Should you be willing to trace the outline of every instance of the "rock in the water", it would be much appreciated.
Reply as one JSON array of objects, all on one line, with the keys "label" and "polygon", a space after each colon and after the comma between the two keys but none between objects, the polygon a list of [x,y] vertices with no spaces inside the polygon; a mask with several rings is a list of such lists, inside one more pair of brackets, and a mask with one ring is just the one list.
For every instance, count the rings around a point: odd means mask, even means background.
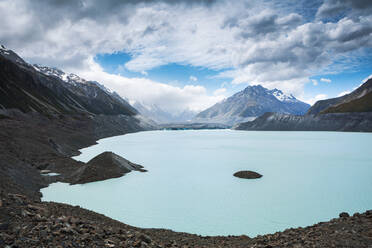
[{"label": "rock in the water", "polygon": [[262,176],[262,175],[256,172],[252,171],[240,171],[235,173],[234,172],[234,176],[239,178],[250,179],[254,179],[261,178]]},{"label": "rock in the water", "polygon": [[143,166],[133,163],[112,152],[104,152],[90,160],[86,165],[81,168],[79,168],[73,177],[76,178],[72,184],[79,184],[103,180],[107,179],[120,177],[134,170],[142,172],[146,172]]}]

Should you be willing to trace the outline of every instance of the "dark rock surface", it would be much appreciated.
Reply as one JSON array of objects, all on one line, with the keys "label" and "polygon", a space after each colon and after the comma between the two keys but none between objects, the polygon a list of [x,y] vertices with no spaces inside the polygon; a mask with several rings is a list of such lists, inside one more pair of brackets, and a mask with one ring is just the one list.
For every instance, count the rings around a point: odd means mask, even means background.
[{"label": "dark rock surface", "polygon": [[256,172],[252,171],[239,171],[235,173],[232,175],[239,178],[248,179],[254,179],[261,178],[262,176],[262,175]]},{"label": "dark rock surface", "polygon": [[71,180],[73,184],[81,184],[85,183],[99,181],[114,178],[120,177],[129,172],[134,171],[146,172],[143,166],[133,163],[112,152],[105,152],[98,155],[92,159],[84,166],[83,166],[71,175]]}]

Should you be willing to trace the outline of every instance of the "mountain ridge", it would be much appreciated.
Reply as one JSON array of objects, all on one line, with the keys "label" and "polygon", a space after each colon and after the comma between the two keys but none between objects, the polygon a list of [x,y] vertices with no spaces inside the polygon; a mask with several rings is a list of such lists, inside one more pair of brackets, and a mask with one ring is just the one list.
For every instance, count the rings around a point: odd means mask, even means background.
[{"label": "mountain ridge", "polygon": [[125,101],[115,94],[103,89],[103,86],[96,82],[87,81],[73,74],[68,75],[59,69],[28,64],[14,52],[1,45],[0,54],[0,80],[0,96],[1,98],[0,103],[1,107],[6,109],[13,108],[17,108],[24,112],[37,112],[50,115],[67,114],[75,113],[84,114],[124,115],[133,116],[139,113]]},{"label": "mountain ridge", "polygon": [[308,111],[307,114],[309,114],[313,115],[321,113],[322,111],[326,111],[329,107],[334,107],[338,105],[343,104],[362,97],[372,91],[372,79],[367,79],[365,82],[356,89],[350,93],[339,97],[322,100],[317,101]]}]

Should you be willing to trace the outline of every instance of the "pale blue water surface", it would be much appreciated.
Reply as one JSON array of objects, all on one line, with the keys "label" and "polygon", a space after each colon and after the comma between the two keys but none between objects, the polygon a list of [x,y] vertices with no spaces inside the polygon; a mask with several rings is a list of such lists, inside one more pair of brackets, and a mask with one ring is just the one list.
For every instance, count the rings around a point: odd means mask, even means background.
[{"label": "pale blue water surface", "polygon": [[[236,235],[245,234],[252,237],[261,234],[271,233],[293,227],[310,225],[336,217],[343,211],[351,213],[372,209],[372,134],[364,133],[320,132],[264,132],[221,130],[192,130],[188,131],[148,131],[102,139],[95,145],[81,150],[82,154],[75,158],[85,162],[104,151],[112,151],[136,163],[143,165],[148,173],[132,172],[120,178],[73,186],[61,183],[55,183],[42,190],[43,200],[67,203],[80,206],[101,213],[130,225],[140,227],[163,228],[204,235]],[[253,170],[262,174],[262,178],[254,180],[239,179],[232,176],[238,170]]]}]

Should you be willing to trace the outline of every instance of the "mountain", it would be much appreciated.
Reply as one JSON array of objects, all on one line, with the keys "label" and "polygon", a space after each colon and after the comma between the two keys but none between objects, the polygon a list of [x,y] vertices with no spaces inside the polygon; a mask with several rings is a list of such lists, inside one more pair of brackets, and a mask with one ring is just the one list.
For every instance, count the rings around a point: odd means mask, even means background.
[{"label": "mountain", "polygon": [[240,130],[276,130],[299,131],[347,131],[372,132],[372,79],[369,79],[358,88],[351,93],[341,97],[319,101],[314,104],[309,110],[306,115],[292,115],[276,113],[267,113],[252,121],[238,124],[233,128]]},{"label": "mountain", "polygon": [[[138,111],[116,93],[109,90],[97,82],[85,80],[74,74],[67,74],[59,69],[36,65],[31,65],[26,62],[14,52],[0,45],[0,106],[1,116],[11,113],[14,108],[24,113],[37,113],[50,118],[58,118],[64,115],[77,115],[89,117],[92,123],[92,126],[98,130],[104,129],[110,133],[117,133],[121,130],[140,130],[144,128],[148,128],[153,125],[147,122],[144,118],[140,117]],[[105,129],[110,126],[111,130]]]},{"label": "mountain", "polygon": [[203,111],[198,114],[193,120],[197,122],[209,122],[229,124],[231,125],[240,122],[252,120],[261,115],[267,112],[276,112],[290,114],[304,114],[310,107],[310,105],[300,101],[292,95],[286,95],[281,91],[277,89],[270,90],[265,88],[260,85],[255,86],[249,86],[243,90]]},{"label": "mountain", "polygon": [[149,105],[137,101],[133,103],[133,107],[137,109],[141,115],[142,115],[160,124],[160,123],[164,124],[165,123],[174,123],[187,122],[193,119],[196,114],[196,112],[190,110],[186,110],[176,113],[171,113],[167,111],[164,110],[155,104]]},{"label": "mountain", "polygon": [[17,108],[24,112],[37,112],[51,115],[69,113],[78,113],[95,114],[116,115],[120,114],[132,116],[139,113],[125,101],[116,94],[111,92],[96,82],[87,81],[73,74],[68,75],[62,71],[55,68],[28,64],[14,52],[1,45],[0,54],[0,99],[1,108]]},{"label": "mountain", "polygon": [[[349,94],[340,97],[324,100],[318,101],[311,107],[307,113],[312,115],[317,114],[324,112],[329,113],[336,112],[366,112],[371,111],[371,105],[370,100],[372,89],[372,79],[368,79],[368,80],[355,90]],[[362,108],[358,111],[355,109],[349,107],[352,105],[360,105],[356,108],[362,107],[363,103],[362,102],[368,103],[369,98],[369,109],[367,104],[365,109]],[[355,100],[360,100],[358,101],[355,104]],[[360,99],[364,98],[365,100]]]}]

